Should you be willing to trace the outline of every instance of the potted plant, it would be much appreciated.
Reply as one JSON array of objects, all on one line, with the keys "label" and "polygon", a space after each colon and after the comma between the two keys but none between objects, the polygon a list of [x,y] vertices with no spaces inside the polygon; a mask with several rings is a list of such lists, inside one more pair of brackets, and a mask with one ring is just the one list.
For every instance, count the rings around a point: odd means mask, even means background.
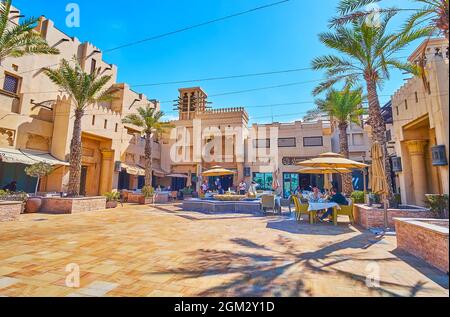
[{"label": "potted plant", "polygon": [[106,198],[106,208],[108,209],[112,209],[116,208],[120,199],[120,193],[118,192],[109,192],[104,195]]},{"label": "potted plant", "polygon": [[42,204],[42,197],[38,197],[37,194],[40,182],[41,179],[49,175],[53,172],[53,168],[51,165],[44,162],[40,162],[35,164],[34,164],[25,168],[25,172],[28,176],[32,177],[37,178],[37,181],[34,196],[29,198],[26,202],[26,206],[25,209],[26,213],[34,213],[39,212]]},{"label": "potted plant", "polygon": [[139,199],[139,203],[142,205],[153,204],[154,202],[154,196],[155,192],[153,187],[151,186],[144,186],[142,189],[142,194],[143,194]]}]

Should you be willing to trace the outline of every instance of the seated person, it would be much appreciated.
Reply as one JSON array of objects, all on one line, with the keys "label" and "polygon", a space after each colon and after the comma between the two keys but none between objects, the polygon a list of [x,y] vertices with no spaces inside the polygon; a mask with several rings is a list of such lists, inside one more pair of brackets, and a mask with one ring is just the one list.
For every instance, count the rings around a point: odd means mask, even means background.
[{"label": "seated person", "polygon": [[[336,188],[333,188],[331,191],[331,197],[329,201],[329,202],[333,202],[338,204],[339,205],[348,206],[348,204],[349,204],[347,200],[342,194],[338,192]],[[328,218],[333,214],[333,208],[329,208],[327,212],[321,217],[320,216],[320,221],[323,221]]]},{"label": "seated person", "polygon": [[314,191],[310,194],[308,199],[310,203],[317,203],[323,198],[321,193],[318,187],[314,187],[313,190]]},{"label": "seated person", "polygon": [[220,195],[224,195],[225,193],[225,192],[222,186],[220,184],[218,187],[218,194]]}]

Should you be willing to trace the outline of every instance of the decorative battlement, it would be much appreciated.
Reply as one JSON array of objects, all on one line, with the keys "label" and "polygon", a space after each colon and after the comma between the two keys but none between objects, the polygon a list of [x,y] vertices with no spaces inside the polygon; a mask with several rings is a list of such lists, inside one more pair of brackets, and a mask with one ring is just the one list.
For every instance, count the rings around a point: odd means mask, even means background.
[{"label": "decorative battlement", "polygon": [[233,108],[229,108],[211,109],[204,112],[207,114],[211,114],[228,113],[241,112],[245,112],[245,108],[241,107],[231,107]]}]

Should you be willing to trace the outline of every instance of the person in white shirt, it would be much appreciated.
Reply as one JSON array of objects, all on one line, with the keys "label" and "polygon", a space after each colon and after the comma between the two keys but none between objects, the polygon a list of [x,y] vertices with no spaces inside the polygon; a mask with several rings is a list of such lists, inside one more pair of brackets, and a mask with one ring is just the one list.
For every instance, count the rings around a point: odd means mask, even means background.
[{"label": "person in white shirt", "polygon": [[238,187],[239,190],[239,194],[242,195],[246,195],[247,185],[244,180],[242,180]]}]

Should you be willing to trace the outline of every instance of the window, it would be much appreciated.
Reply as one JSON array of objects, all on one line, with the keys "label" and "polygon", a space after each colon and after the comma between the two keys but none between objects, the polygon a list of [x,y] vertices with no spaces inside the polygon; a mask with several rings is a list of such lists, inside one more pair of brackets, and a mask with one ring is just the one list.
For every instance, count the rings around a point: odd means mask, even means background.
[{"label": "window", "polygon": [[253,179],[259,186],[256,188],[259,190],[272,190],[273,180],[273,174],[271,173],[253,173]]},{"label": "window", "polygon": [[281,147],[296,147],[296,138],[294,137],[292,138],[279,138],[278,141],[278,146]]},{"label": "window", "polygon": [[11,93],[16,94],[18,93],[19,85],[19,78],[9,74],[6,74],[4,80],[3,90],[4,90]]},{"label": "window", "polygon": [[96,118],[94,114],[92,117],[92,125],[95,125],[95,120]]},{"label": "window", "polygon": [[405,110],[408,110],[408,102],[406,98],[405,101]]},{"label": "window", "polygon": [[104,129],[107,129],[108,121],[106,120],[104,120]]},{"label": "window", "polygon": [[304,147],[310,147],[323,146],[323,137],[321,136],[319,137],[304,137],[303,139],[303,143]]},{"label": "window", "polygon": [[270,139],[256,139],[258,140],[254,140],[253,144],[255,148],[270,148]]},{"label": "window", "polygon": [[96,60],[94,59],[92,59],[91,64],[91,69],[90,73],[93,74],[94,74],[94,73],[96,69]]},{"label": "window", "polygon": [[415,92],[415,100],[417,104],[419,101],[418,94],[419,93]]},{"label": "window", "polygon": [[364,145],[364,134],[362,133],[356,133],[352,135],[352,139],[354,147],[355,146],[360,146]]},{"label": "window", "polygon": [[399,108],[400,107],[396,106],[396,113],[398,117],[399,115]]},{"label": "window", "polygon": [[118,125],[116,122],[115,127],[115,132],[118,132]]},{"label": "window", "polygon": [[391,142],[392,140],[392,134],[391,130],[387,130],[386,133],[386,141]]}]

